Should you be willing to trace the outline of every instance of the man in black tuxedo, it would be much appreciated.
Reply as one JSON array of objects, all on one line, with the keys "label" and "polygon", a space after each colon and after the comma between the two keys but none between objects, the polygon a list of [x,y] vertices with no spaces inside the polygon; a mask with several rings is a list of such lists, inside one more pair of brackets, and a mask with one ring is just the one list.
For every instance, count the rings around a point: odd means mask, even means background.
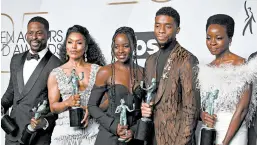
[{"label": "man in black tuxedo", "polygon": [[[255,115],[253,118],[253,125],[252,123],[248,131],[248,145],[257,145],[257,109]],[[249,58],[248,61],[251,61],[251,59],[254,59],[252,58],[257,57],[257,52],[253,53],[252,53]],[[257,93],[253,91],[253,94],[251,95],[254,95],[254,93]],[[253,85],[257,85],[257,84],[253,83]]]},{"label": "man in black tuxedo", "polygon": [[18,130],[16,134],[10,134],[6,135],[5,145],[20,145],[20,141],[23,131],[30,122],[36,130],[36,134],[33,134],[33,139],[30,145],[49,145],[51,141],[51,136],[57,117],[56,115],[49,113],[46,115],[41,117],[37,120],[33,119],[34,113],[30,110],[36,106],[44,100],[48,100],[47,82],[48,76],[53,69],[61,65],[60,60],[54,55],[50,51],[47,47],[47,41],[50,37],[49,24],[47,20],[41,17],[34,17],[28,22],[27,29],[26,38],[27,42],[30,46],[30,50],[23,53],[17,54],[12,57],[10,67],[10,78],[9,85],[6,91],[1,100],[1,104],[5,113],[12,106],[12,110],[10,116],[15,122],[18,126]]}]

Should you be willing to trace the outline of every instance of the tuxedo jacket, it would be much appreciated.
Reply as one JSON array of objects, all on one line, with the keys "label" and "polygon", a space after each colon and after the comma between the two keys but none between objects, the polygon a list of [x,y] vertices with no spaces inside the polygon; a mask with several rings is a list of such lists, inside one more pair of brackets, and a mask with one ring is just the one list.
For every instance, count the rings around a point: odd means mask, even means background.
[{"label": "tuxedo jacket", "polygon": [[[159,83],[157,92],[154,99],[154,109],[153,116],[155,133],[155,137],[158,145],[191,145],[195,144],[195,139],[194,134],[198,120],[200,109],[200,93],[196,86],[196,81],[198,69],[197,70],[198,59],[192,54],[177,43],[173,49],[172,49],[164,67],[164,69]],[[146,79],[146,84],[151,84],[151,79],[156,77],[156,67],[158,59],[160,53],[159,51],[154,54],[149,56],[146,61],[145,70]]]},{"label": "tuxedo jacket", "polygon": [[[27,55],[29,51],[22,53],[14,55],[11,60],[10,69],[10,79],[8,87],[1,100],[1,104],[4,108],[6,110],[12,107],[11,114],[10,112],[10,117],[14,119],[15,123],[17,124],[19,128],[16,134],[12,134],[6,135],[6,139],[13,141],[19,141],[21,137],[22,133],[24,129],[29,123],[34,114],[31,109],[44,100],[48,100],[48,94],[47,83],[48,77],[51,71],[55,68],[61,65],[61,61],[54,55],[48,50],[44,57],[42,58],[29,78],[26,84],[24,84],[23,75],[23,68]],[[34,135],[33,144],[50,144],[52,131],[55,125],[55,121],[58,117],[55,115],[50,113],[45,116],[49,124],[48,128],[45,130],[41,129],[37,131]]]}]

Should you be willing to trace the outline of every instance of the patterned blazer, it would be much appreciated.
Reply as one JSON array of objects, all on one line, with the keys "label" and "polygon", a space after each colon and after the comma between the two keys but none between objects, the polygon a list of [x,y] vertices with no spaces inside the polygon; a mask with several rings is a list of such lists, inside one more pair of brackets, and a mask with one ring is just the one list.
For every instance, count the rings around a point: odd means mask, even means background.
[{"label": "patterned blazer", "polygon": [[[171,145],[177,145],[196,144],[194,134],[198,120],[199,115],[200,111],[200,95],[199,91],[196,87],[197,70],[198,59],[192,54],[177,43],[171,52],[166,63],[159,83],[157,92],[154,101],[155,107],[154,111],[154,115],[155,134],[158,145],[162,145],[166,144]],[[145,69],[146,80],[146,84],[151,84],[151,78],[156,77],[156,63],[160,52],[159,51],[147,58]]]}]

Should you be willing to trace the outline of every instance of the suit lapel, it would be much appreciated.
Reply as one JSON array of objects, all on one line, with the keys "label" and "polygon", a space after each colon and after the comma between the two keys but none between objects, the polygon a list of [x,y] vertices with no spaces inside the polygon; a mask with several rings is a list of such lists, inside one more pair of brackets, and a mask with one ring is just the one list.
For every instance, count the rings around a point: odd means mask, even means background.
[{"label": "suit lapel", "polygon": [[158,89],[155,100],[155,104],[158,104],[159,100],[161,99],[166,88],[166,84],[168,83],[165,83],[163,79],[161,79],[159,84]]},{"label": "suit lapel", "polygon": [[27,93],[31,90],[37,80],[45,66],[49,60],[52,55],[53,54],[49,51],[47,51],[46,55],[43,57],[33,72],[26,84],[22,92],[22,98],[20,98],[20,100],[24,97],[25,97]]},{"label": "suit lapel", "polygon": [[23,69],[27,54],[28,54],[28,51],[24,53],[19,64],[16,66],[20,66],[19,67],[17,70],[17,77],[16,75],[17,79],[18,89],[20,94],[21,94],[24,87],[23,73]]},{"label": "suit lapel", "polygon": [[171,70],[170,70],[174,57],[174,51],[178,49],[179,47],[180,49],[180,47],[179,43],[177,43],[172,51],[171,51],[169,56],[165,64],[165,65],[160,81],[158,88],[158,89],[155,100],[155,104],[159,104],[158,103],[161,99],[164,93],[166,88],[167,82],[169,79],[170,74]]},{"label": "suit lapel", "polygon": [[152,78],[157,78],[156,71],[155,72],[157,65],[156,66],[157,62],[157,61],[159,54],[160,56],[160,52],[158,52],[156,56],[150,61],[153,61],[148,64],[151,64],[149,72],[148,71],[149,77],[147,79],[147,85],[151,85],[152,83]]}]

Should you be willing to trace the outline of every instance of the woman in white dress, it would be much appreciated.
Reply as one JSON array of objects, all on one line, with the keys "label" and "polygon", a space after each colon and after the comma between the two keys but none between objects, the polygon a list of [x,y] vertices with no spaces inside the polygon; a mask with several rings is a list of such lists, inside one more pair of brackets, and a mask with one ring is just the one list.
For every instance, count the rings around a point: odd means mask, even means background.
[{"label": "woman in white dress", "polygon": [[[96,75],[100,65],[101,66],[105,65],[105,60],[99,47],[94,41],[90,35],[87,29],[83,27],[78,25],[74,25],[68,29],[65,40],[63,46],[60,51],[60,57],[65,63],[61,66],[53,70],[49,76],[48,83],[48,94],[50,105],[51,112],[58,114],[58,118],[56,121],[56,125],[52,134],[51,145],[93,145],[95,141],[98,131],[99,124],[92,118],[90,118],[88,114],[87,105],[92,88],[95,82]],[[85,113],[84,118],[81,123],[85,123],[83,128],[75,127],[70,127],[69,110],[72,107],[82,107]],[[72,83],[69,83],[70,79],[71,73],[74,68],[76,72],[76,75],[83,79],[79,80],[79,86],[78,95],[72,95],[73,90]],[[82,77],[81,73],[84,73],[84,77]]]},{"label": "woman in white dress", "polygon": [[[207,22],[206,27],[206,44],[209,50],[216,58],[209,65],[199,65],[199,71],[198,78],[201,95],[201,102],[203,110],[201,117],[204,124],[210,127],[214,127],[217,132],[216,140],[216,144],[231,145],[247,145],[247,136],[248,128],[253,112],[248,110],[254,110],[254,106],[256,109],[256,103],[251,103],[255,100],[251,96],[252,88],[251,83],[254,78],[254,75],[246,70],[248,66],[245,62],[245,59],[229,51],[229,47],[232,41],[234,30],[234,20],[230,16],[222,14],[218,14],[210,17]],[[208,107],[207,99],[208,93],[213,93],[215,90],[219,90],[218,97],[214,101],[214,115],[210,115],[206,112],[204,112],[204,108]]]}]

